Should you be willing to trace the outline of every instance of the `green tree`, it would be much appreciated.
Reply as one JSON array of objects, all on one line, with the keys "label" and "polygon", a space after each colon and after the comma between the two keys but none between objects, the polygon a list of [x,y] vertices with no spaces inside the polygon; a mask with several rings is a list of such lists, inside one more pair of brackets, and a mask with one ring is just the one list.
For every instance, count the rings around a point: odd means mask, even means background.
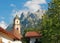
[{"label": "green tree", "polygon": [[[43,16],[43,18],[42,18],[42,24],[41,25],[42,26],[41,32],[42,31],[43,37],[42,39],[46,41],[46,43],[48,43],[48,41],[50,41],[50,43],[53,43],[53,42],[51,42],[51,40],[55,40],[56,42],[56,43],[59,37],[58,36],[60,35],[60,0],[53,0],[48,4],[50,6],[48,6],[48,10],[45,15]],[[54,43],[55,43],[55,42]]]}]

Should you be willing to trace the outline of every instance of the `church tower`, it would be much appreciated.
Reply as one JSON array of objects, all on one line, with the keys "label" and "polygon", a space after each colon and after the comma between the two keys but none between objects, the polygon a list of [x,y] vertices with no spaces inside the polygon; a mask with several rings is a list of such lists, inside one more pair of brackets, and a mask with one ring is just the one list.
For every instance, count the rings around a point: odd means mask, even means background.
[{"label": "church tower", "polygon": [[18,16],[16,14],[16,17],[14,19],[13,30],[14,34],[16,35],[20,35],[21,34],[21,30],[20,27],[21,29],[20,24],[20,20]]}]

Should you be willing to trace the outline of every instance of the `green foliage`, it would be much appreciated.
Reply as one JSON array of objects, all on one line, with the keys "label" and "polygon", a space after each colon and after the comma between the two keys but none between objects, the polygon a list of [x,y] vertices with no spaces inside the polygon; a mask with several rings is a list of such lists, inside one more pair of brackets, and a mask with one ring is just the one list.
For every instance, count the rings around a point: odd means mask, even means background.
[{"label": "green foliage", "polygon": [[29,29],[25,29],[24,32],[25,33],[31,31],[35,31],[40,33],[41,32],[40,29],[36,28],[27,28]]},{"label": "green foliage", "polygon": [[[49,43],[50,40],[50,43],[52,43],[51,40],[53,40],[57,42],[58,38],[59,35],[60,37],[60,0],[53,0],[49,3],[49,6],[48,10],[44,16],[43,16],[41,25],[42,29],[41,30],[43,35],[42,40],[45,41],[47,42],[45,43]],[[59,38],[59,40],[60,40],[60,39]],[[54,43],[55,43],[55,42],[54,41]]]}]

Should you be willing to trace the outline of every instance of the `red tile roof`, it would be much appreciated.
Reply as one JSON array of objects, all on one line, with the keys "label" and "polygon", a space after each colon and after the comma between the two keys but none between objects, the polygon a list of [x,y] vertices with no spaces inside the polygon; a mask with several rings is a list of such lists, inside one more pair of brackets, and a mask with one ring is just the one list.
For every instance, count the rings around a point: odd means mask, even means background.
[{"label": "red tile roof", "polygon": [[21,36],[20,38],[21,34],[20,36],[17,36],[13,34],[12,33],[7,31],[0,27],[0,34],[5,35],[7,35],[5,36],[13,39],[21,39]]},{"label": "red tile roof", "polygon": [[42,35],[37,32],[33,31],[31,32],[27,32],[25,35],[25,37],[41,37]]}]

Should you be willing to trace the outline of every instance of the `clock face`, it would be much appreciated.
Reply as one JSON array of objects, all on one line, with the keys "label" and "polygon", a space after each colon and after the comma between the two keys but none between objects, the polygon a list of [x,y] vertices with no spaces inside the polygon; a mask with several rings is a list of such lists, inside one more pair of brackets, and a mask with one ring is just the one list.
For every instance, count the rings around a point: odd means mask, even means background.
[{"label": "clock face", "polygon": [[20,24],[20,23],[19,19],[16,19],[15,22],[15,24]]}]

